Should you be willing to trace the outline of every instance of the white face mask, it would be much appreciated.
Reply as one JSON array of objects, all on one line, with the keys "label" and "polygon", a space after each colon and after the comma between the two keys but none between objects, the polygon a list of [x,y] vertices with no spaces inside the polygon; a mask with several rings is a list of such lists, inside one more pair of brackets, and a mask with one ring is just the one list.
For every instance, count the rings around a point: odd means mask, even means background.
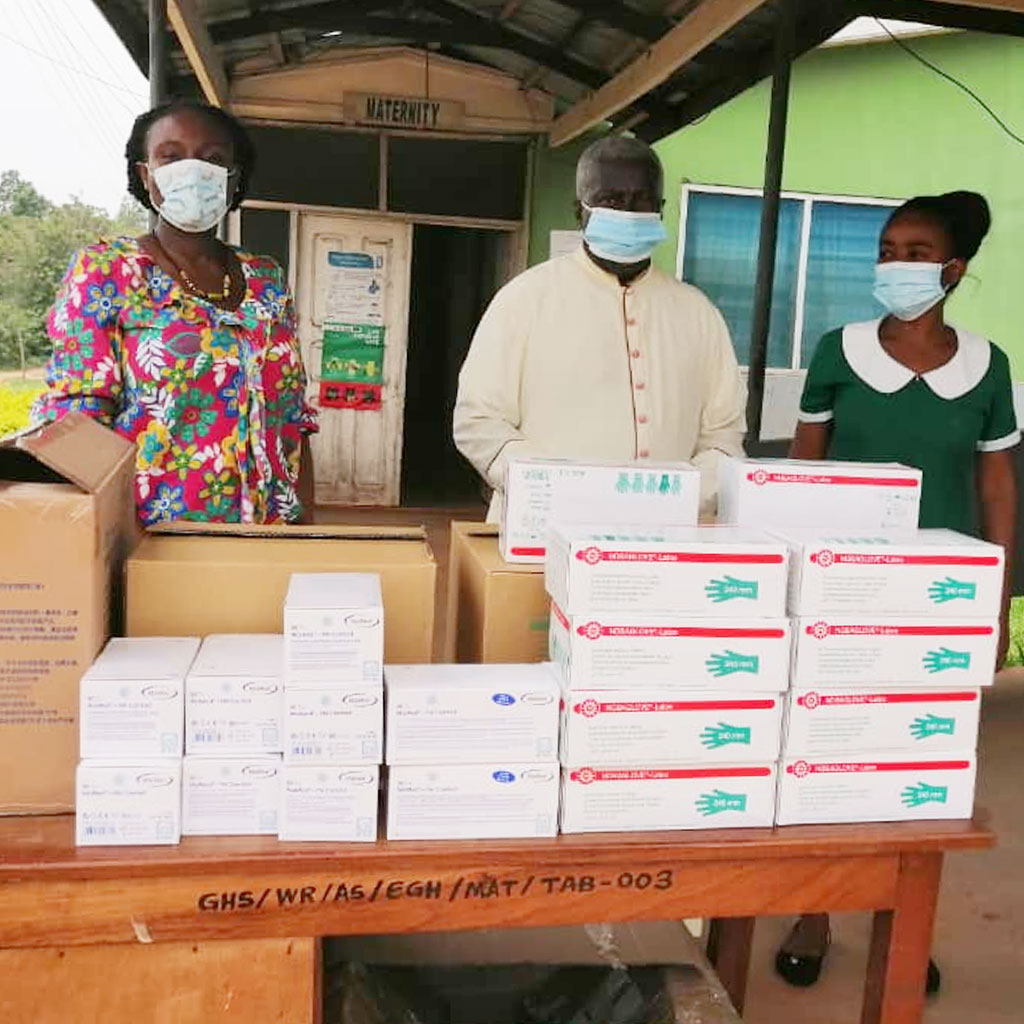
[{"label": "white face mask", "polygon": [[150,168],[150,174],[163,199],[158,211],[165,221],[182,231],[190,233],[203,233],[216,226],[227,212],[228,202],[227,184],[228,170],[221,166],[197,159],[184,159]]}]

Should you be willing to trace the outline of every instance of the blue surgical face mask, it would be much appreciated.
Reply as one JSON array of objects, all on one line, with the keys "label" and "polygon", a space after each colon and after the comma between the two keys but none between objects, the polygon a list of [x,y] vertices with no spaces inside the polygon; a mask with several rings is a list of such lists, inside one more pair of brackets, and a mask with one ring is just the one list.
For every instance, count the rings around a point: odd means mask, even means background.
[{"label": "blue surgical face mask", "polygon": [[916,320],[943,300],[946,296],[946,290],[941,281],[943,271],[948,264],[928,262],[893,262],[876,263],[875,272],[874,298],[891,314],[904,321]]},{"label": "blue surgical face mask", "polygon": [[666,239],[667,233],[660,215],[656,213],[626,211],[601,207],[592,207],[582,204],[590,215],[584,230],[584,238],[590,252],[598,258],[625,265],[639,263],[649,258],[656,247]]},{"label": "blue surgical face mask", "polygon": [[189,233],[203,233],[216,226],[226,213],[228,204],[228,171],[225,167],[197,159],[189,158],[151,168],[151,175],[163,199],[158,211],[163,219],[182,231]]}]

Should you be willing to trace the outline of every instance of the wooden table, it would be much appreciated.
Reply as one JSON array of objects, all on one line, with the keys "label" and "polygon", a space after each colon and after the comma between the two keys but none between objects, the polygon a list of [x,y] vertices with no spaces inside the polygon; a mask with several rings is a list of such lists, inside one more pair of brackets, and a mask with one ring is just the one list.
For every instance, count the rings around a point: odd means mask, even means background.
[{"label": "wooden table", "polygon": [[710,949],[721,976],[738,1008],[742,1008],[755,917],[810,912],[873,911],[874,924],[861,1024],[912,1024],[921,1020],[926,969],[944,852],[994,846],[994,834],[978,822],[936,822],[560,837],[554,840],[359,844],[282,844],[270,839],[189,839],[176,848],[74,848],[71,818],[0,819],[0,947],[40,948],[99,944],[390,933],[700,917],[713,918]]}]

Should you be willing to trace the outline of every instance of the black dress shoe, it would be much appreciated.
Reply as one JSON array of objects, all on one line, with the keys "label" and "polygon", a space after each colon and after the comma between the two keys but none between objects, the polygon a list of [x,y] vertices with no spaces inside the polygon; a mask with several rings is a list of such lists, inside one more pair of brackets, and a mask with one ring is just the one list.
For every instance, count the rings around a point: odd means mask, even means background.
[{"label": "black dress shoe", "polygon": [[933,960],[929,958],[926,980],[926,994],[930,996],[937,994],[941,987],[941,972]]},{"label": "black dress shoe", "polygon": [[784,949],[780,949],[775,959],[775,970],[789,984],[796,987],[811,987],[819,980],[824,961],[824,955],[818,956],[799,956],[789,953]]}]

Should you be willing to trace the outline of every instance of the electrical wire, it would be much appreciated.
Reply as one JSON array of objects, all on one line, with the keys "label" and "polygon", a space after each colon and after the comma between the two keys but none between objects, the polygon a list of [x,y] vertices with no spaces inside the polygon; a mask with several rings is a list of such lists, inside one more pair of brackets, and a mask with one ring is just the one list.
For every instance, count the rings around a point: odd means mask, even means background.
[{"label": "electrical wire", "polygon": [[873,18],[879,26],[890,38],[893,42],[910,56],[935,73],[968,95],[995,123],[1008,137],[1020,145],[1024,146],[1024,138],[1011,129],[1001,117],[976,93],[968,86],[927,59],[895,34],[877,17]]},{"label": "electrical wire", "polygon": [[45,53],[26,44],[5,32],[0,31],[0,37],[28,52],[57,66],[92,79],[112,89],[128,93],[134,96],[145,99],[145,94],[133,89],[113,83],[80,68],[55,59]]}]

